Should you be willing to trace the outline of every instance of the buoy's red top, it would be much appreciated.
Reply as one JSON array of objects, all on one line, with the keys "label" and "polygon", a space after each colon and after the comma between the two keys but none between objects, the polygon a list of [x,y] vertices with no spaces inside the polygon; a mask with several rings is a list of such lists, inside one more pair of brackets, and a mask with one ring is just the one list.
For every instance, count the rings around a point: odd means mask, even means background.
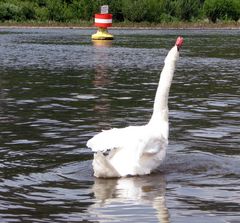
[{"label": "buoy's red top", "polygon": [[105,28],[112,26],[112,14],[95,14],[95,25],[96,27]]}]

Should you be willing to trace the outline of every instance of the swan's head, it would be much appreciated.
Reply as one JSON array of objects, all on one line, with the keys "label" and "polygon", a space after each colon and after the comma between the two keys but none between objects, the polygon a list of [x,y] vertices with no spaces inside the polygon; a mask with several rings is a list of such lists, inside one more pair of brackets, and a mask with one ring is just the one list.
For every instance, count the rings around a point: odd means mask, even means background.
[{"label": "swan's head", "polygon": [[166,58],[165,59],[165,63],[170,62],[170,63],[173,62],[175,63],[178,59],[179,57],[179,51],[181,47],[183,44],[183,37],[179,36],[176,41],[175,45],[169,52]]},{"label": "swan's head", "polygon": [[178,52],[179,50],[183,44],[183,37],[179,36],[176,41],[175,45],[177,46]]}]

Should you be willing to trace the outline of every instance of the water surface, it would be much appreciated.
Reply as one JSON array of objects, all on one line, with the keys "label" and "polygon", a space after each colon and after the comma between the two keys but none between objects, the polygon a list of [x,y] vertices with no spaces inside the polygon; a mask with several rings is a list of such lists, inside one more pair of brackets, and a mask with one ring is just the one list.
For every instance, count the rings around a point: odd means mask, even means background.
[{"label": "water surface", "polygon": [[[60,29],[0,29],[0,180],[0,222],[190,222],[240,222],[240,137],[239,62],[240,30],[111,30],[116,39],[104,46],[101,42],[91,42],[90,37],[96,30]],[[165,56],[174,43],[177,35],[183,35],[185,40],[171,89],[169,102],[170,116],[170,134],[167,158],[163,166],[155,173],[150,176],[103,180],[94,178],[91,163],[94,154],[86,147],[86,141],[102,129],[132,125],[141,125],[147,123],[151,115],[155,92]]]}]

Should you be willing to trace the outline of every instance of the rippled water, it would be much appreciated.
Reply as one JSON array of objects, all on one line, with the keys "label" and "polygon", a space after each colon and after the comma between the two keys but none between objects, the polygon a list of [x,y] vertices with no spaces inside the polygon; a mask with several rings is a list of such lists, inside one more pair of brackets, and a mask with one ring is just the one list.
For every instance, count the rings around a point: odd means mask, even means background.
[{"label": "rippled water", "polygon": [[[117,37],[105,47],[99,42],[91,43],[90,36],[96,30],[54,29],[0,29],[0,195],[0,222],[190,222],[240,222],[240,103],[239,94],[240,76],[239,30],[110,30]],[[158,172],[149,176],[106,180],[94,178],[91,164],[92,153],[85,145],[88,139],[102,129],[144,124],[148,121],[151,115],[154,96],[165,55],[174,43],[177,35],[183,35],[185,40],[171,90],[169,103],[170,113],[170,142],[166,162]]]}]

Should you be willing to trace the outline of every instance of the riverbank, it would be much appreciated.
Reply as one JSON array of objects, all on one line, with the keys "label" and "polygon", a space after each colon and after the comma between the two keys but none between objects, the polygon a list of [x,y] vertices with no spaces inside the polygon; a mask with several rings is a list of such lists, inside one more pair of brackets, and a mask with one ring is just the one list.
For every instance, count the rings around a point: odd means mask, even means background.
[{"label": "riverbank", "polygon": [[[145,22],[137,23],[125,22],[113,23],[113,27],[109,28],[110,29],[240,29],[240,22],[224,21],[225,22],[210,23],[207,21],[201,21],[199,22],[183,22],[161,23],[149,23]],[[71,23],[49,22],[8,22],[0,23],[0,28],[61,28],[84,29],[90,29],[95,28],[93,24],[93,21],[80,21],[82,22]]]}]

